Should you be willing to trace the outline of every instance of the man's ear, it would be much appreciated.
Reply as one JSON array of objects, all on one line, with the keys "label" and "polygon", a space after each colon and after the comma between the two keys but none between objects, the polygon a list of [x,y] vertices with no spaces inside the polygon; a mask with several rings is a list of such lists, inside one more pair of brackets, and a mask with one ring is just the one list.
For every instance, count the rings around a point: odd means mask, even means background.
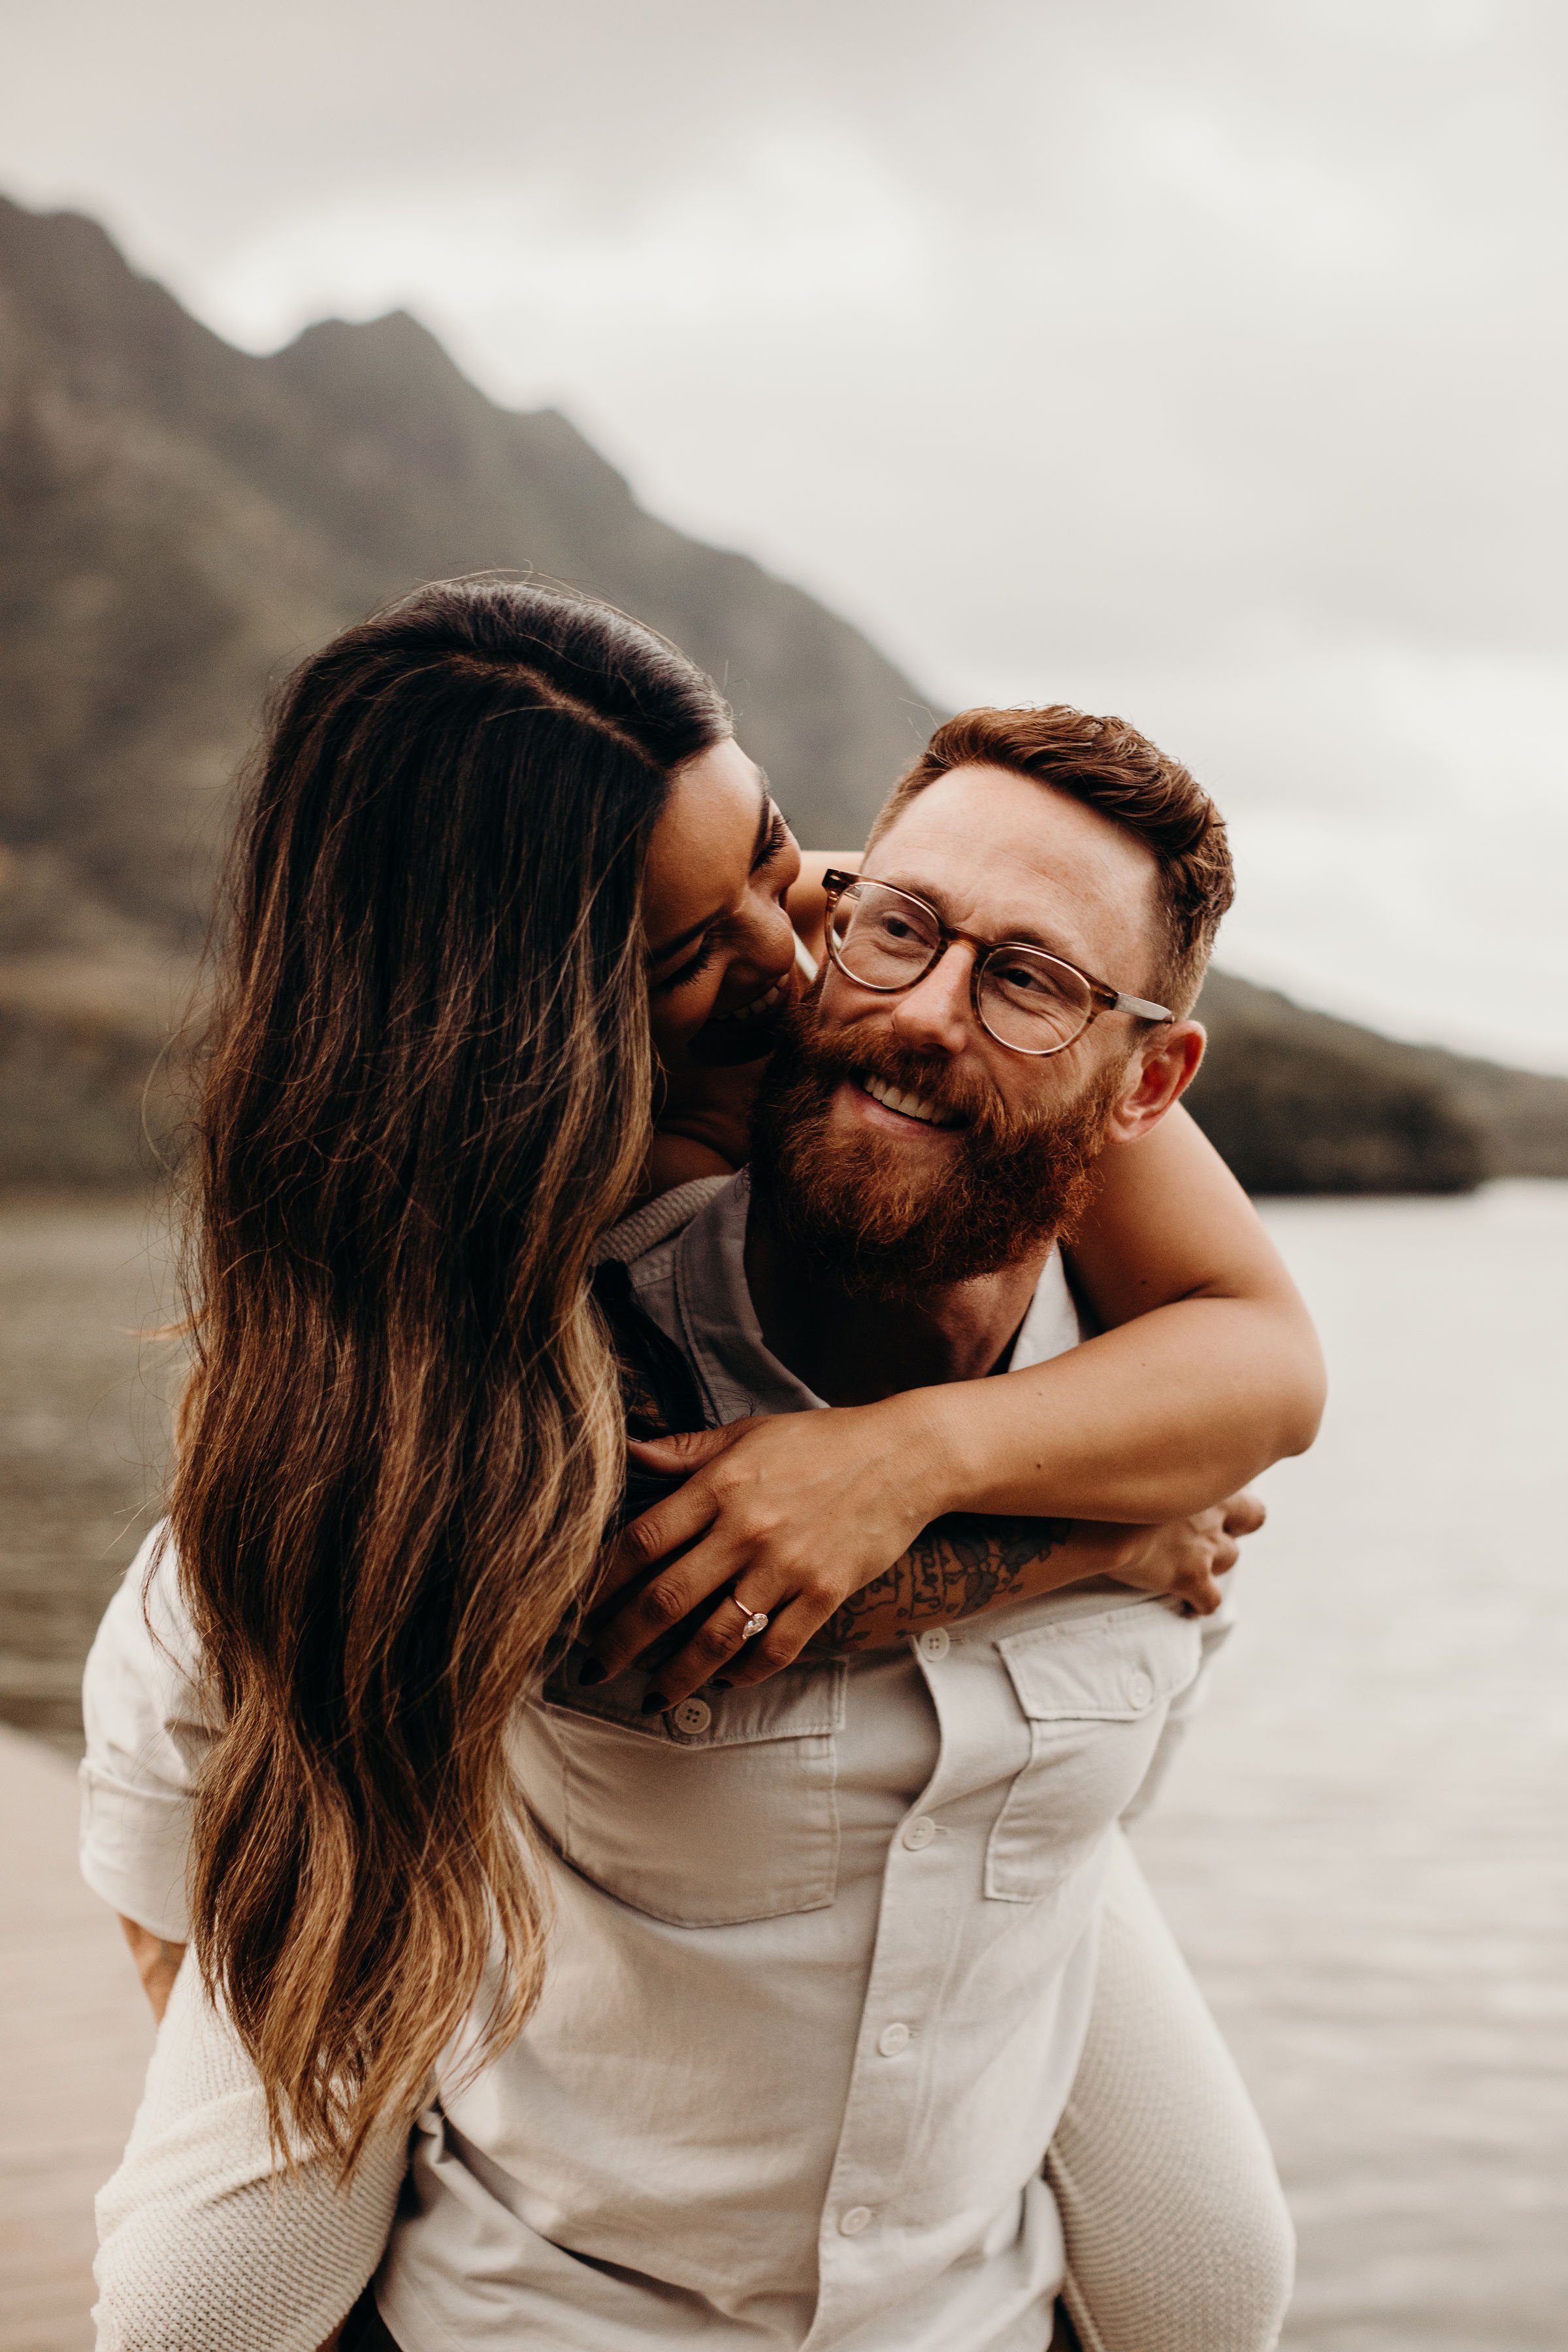
[{"label": "man's ear", "polygon": [[1160,1031],[1129,1063],[1124,1085],[1107,1126],[1106,1141],[1127,1142],[1151,1131],[1180,1098],[1197,1073],[1206,1045],[1206,1031],[1194,1021],[1177,1021]]}]

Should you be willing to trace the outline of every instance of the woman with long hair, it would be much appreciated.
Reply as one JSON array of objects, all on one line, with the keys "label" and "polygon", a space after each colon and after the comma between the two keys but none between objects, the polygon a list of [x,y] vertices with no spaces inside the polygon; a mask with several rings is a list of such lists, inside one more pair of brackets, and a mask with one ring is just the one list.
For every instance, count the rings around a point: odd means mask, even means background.
[{"label": "woman with long hair", "polygon": [[[622,1385],[591,1276],[602,1236],[661,1185],[723,1169],[737,1149],[720,1073],[754,1064],[799,969],[789,898],[808,923],[810,878],[712,684],[665,641],[603,604],[529,585],[487,581],[433,585],[338,638],[303,666],[282,696],[236,845],[191,1180],[190,1301],[195,1356],[174,1469],[168,1549],[201,1703],[187,1747],[195,1804],[165,1834],[172,1885],[189,1840],[188,1919],[200,1976],[233,2027],[279,2144],[353,2183],[406,2125],[455,2044],[474,2071],[522,2032],[545,1979],[549,1927],[510,1738],[517,1710],[587,1606],[626,1475]],[[943,1508],[981,1507],[1004,1454],[1040,1515],[1109,1522],[1209,1519],[1141,1567],[1156,1589],[1235,1555],[1219,1505],[1259,1468],[1311,1441],[1321,1381],[1310,1326],[1248,1207],[1189,1121],[1173,1119],[1133,1150],[1113,1150],[1073,1249],[1074,1274],[1103,1335],[1056,1362],[963,1391],[974,1491],[945,1491]],[[906,1462],[919,1408],[901,1399],[799,1419],[800,1463],[834,1449],[833,1516],[821,1529],[840,1598],[883,1574],[931,1514]],[[135,1836],[105,1801],[96,1885],[115,1900],[114,1840]],[[1042,1421],[1021,1441],[1017,1409],[1035,1383]],[[180,1941],[175,1898],[143,1939]]]}]

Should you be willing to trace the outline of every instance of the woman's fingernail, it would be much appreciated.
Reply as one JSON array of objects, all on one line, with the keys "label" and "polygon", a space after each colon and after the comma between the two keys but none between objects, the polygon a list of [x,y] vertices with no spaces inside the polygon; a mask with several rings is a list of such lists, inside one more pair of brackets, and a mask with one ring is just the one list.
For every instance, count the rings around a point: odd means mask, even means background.
[{"label": "woman's fingernail", "polygon": [[641,1704],[641,1711],[645,1716],[666,1711],[668,1703],[662,1694],[650,1689],[645,1696]]},{"label": "woman's fingernail", "polygon": [[590,1657],[583,1664],[577,1676],[579,1686],[593,1686],[605,1679],[607,1671],[605,1665],[596,1659]]}]

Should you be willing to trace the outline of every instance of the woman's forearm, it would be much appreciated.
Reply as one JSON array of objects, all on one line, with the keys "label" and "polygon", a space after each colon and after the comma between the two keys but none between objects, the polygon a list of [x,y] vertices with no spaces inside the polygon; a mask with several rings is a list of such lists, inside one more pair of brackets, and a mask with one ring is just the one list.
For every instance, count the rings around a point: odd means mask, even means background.
[{"label": "woman's forearm", "polygon": [[1305,1449],[1315,1435],[1325,1393],[1321,1354],[1303,1302],[1252,1204],[1200,1129],[1179,1105],[1153,1131],[1100,1154],[1095,1196],[1068,1251],[1074,1286],[1100,1335],[1043,1365],[998,1379],[900,1399],[942,1474],[942,1507],[1152,1521],[1186,1514],[1236,1490],[1273,1461]]},{"label": "woman's forearm", "polygon": [[1321,1360],[1309,1318],[1294,1296],[1278,1299],[1197,1297],[1163,1306],[1043,1364],[997,1379],[909,1391],[868,1410],[904,1419],[910,1448],[927,1463],[938,1509],[1124,1521],[1160,1522],[1205,1507],[1240,1488],[1269,1464],[1312,1443],[1322,1404]]}]

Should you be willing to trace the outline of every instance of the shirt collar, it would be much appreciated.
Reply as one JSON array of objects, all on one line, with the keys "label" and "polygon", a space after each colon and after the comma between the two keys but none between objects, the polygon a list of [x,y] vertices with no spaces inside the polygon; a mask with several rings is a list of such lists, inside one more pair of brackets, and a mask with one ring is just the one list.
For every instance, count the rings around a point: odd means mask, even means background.
[{"label": "shirt collar", "polygon": [[[744,1250],[751,1187],[744,1169],[712,1195],[686,1228],[677,1247],[673,1272],[683,1340],[718,1424],[752,1415],[825,1409],[825,1402],[773,1354],[765,1344],[746,1280]],[[1015,1345],[1012,1368],[1020,1370],[1065,1351],[1083,1336],[1058,1250],[1052,1248]]]}]

